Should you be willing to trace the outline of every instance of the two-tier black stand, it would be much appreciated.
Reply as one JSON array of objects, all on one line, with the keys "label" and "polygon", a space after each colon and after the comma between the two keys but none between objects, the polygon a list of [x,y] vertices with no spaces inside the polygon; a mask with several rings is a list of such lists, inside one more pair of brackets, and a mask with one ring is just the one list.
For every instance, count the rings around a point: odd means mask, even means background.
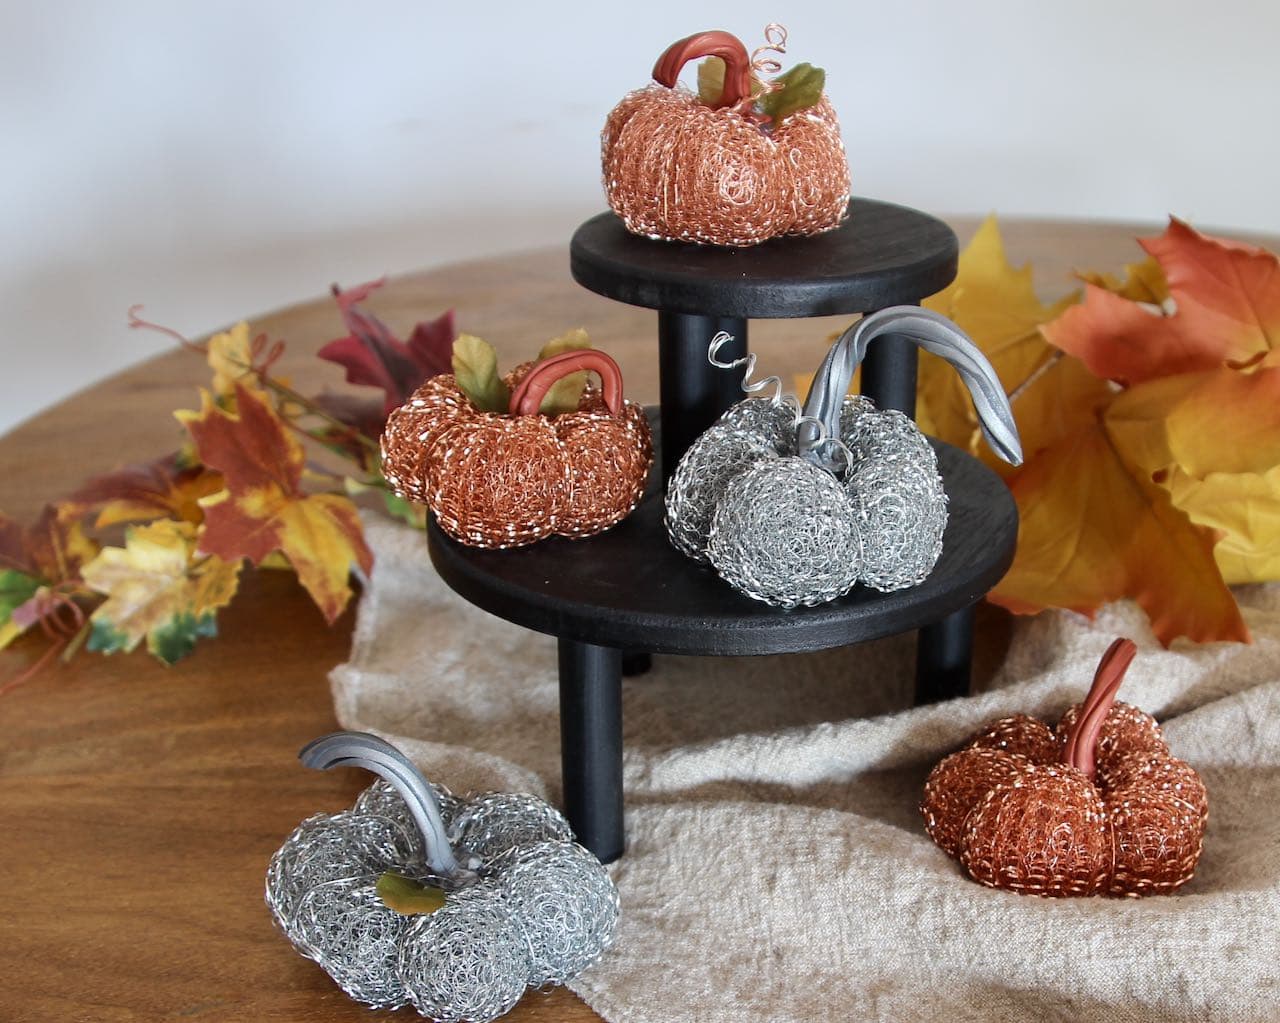
[{"label": "two-tier black stand", "polygon": [[[968,687],[973,605],[1001,578],[1011,562],[1017,530],[1017,510],[1002,480],[977,460],[953,447],[935,442],[950,508],[942,556],[925,583],[887,595],[859,587],[842,599],[813,608],[782,611],[739,594],[710,570],[684,557],[669,544],[663,522],[663,484],[690,443],[731,404],[741,399],[741,372],[716,369],[706,358],[711,336],[723,329],[736,339],[718,354],[725,363],[747,352],[747,319],[816,316],[874,311],[892,305],[916,303],[946,286],[955,277],[958,247],[954,233],[944,223],[914,210],[869,200],[854,200],[849,221],[835,231],[809,239],[781,239],[748,249],[731,250],[648,240],[630,235],[611,212],[588,220],[571,242],[571,270],[578,283],[609,298],[658,310],[661,401],[657,430],[661,464],[640,507],[616,528],[588,540],[551,539],[514,551],[483,551],[458,544],[429,524],[430,556],[445,582],[463,597],[492,614],[559,638],[562,762],[566,813],[580,841],[607,863],[623,852],[621,679],[625,662],[641,671],[646,654],[725,655],[789,653],[824,649],[918,629],[917,700],[926,701],[963,693]],[[916,348],[908,342],[886,337],[872,346],[863,365],[863,391],[882,407],[915,414]]]}]

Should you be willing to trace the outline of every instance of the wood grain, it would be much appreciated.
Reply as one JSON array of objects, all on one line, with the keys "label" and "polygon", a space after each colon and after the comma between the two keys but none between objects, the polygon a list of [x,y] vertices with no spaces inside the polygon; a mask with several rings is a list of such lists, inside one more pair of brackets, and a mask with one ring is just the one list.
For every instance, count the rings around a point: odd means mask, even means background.
[{"label": "wood grain", "polygon": [[[202,643],[190,658],[168,670],[143,653],[110,657],[83,654],[70,666],[50,670],[0,699],[0,883],[7,899],[0,925],[0,1018],[15,1020],[366,1020],[377,1017],[346,999],[314,965],[296,956],[272,925],[261,898],[266,861],[292,827],[309,813],[345,807],[368,780],[355,772],[310,773],[297,765],[296,752],[304,742],[335,727],[325,673],[347,656],[352,613],[329,629],[290,575],[247,572],[240,596],[220,620],[221,638]],[[657,398],[655,314],[609,302],[571,284],[566,248],[494,258],[395,278],[371,305],[398,331],[453,305],[465,329],[493,341],[505,364],[526,357],[548,338],[580,323],[621,361],[632,397],[651,402]],[[171,410],[195,406],[207,373],[199,358],[178,350],[118,374],[35,417],[0,440],[0,509],[23,521],[91,474],[174,450],[182,437]],[[1044,295],[1065,291],[1072,266],[1110,268],[1137,257],[1132,226],[1008,221],[1003,225],[1013,260],[1034,260]],[[316,348],[342,331],[332,301],[317,300],[254,320],[254,328],[289,341],[280,369],[305,393],[343,386],[339,370],[314,358]],[[838,320],[752,323],[752,345],[772,371],[793,372],[815,367]],[[596,1017],[572,995],[559,990],[526,996],[511,1020],[588,1020]],[[0,680],[11,678],[39,658],[43,641],[30,636],[0,655]],[[957,222],[963,242],[975,225]]]}]

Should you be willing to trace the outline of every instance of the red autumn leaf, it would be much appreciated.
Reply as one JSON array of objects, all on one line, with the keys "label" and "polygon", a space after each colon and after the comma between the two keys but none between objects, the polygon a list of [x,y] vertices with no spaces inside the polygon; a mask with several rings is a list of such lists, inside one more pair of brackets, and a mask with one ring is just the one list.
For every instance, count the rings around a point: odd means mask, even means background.
[{"label": "red autumn leaf", "polygon": [[278,550],[288,558],[300,580],[330,622],[337,618],[350,599],[349,574],[353,562],[367,572],[372,569],[372,555],[365,542],[356,508],[346,497],[334,494],[307,494],[300,488],[306,457],[302,447],[264,398],[237,384],[235,415],[217,408],[206,392],[200,412],[179,413],[195,442],[201,461],[223,473],[226,490],[202,502],[206,520],[198,542],[201,551],[231,562],[248,557],[255,565]]},{"label": "red autumn leaf", "polygon": [[318,353],[320,357],[344,366],[348,383],[378,387],[385,391],[383,418],[406,401],[428,377],[451,372],[452,346],[455,334],[453,309],[434,320],[418,323],[407,343],[398,340],[377,317],[358,306],[385,281],[377,280],[343,291],[335,284],[332,290],[350,335],[326,344]]},{"label": "red autumn leaf", "polygon": [[82,566],[98,554],[98,545],[86,536],[79,522],[80,510],[69,503],[47,504],[33,526],[26,528],[0,513],[0,570],[14,570],[39,579],[50,586],[79,580]]},{"label": "red autumn leaf", "polygon": [[204,517],[198,501],[222,489],[222,475],[200,464],[188,465],[175,453],[152,462],[132,465],[91,479],[69,497],[68,502],[86,510],[98,510],[95,525],[99,528],[118,523],[168,518],[199,524]]},{"label": "red autumn leaf", "polygon": [[1174,310],[1134,302],[1094,283],[1087,284],[1085,301],[1042,329],[1050,343],[1083,360],[1095,375],[1128,384],[1184,372],[1210,369],[1226,363],[1243,363],[1280,348],[1280,260],[1268,251],[1204,236],[1174,217],[1164,235],[1140,241],[1147,252],[1157,260],[1167,280]]}]

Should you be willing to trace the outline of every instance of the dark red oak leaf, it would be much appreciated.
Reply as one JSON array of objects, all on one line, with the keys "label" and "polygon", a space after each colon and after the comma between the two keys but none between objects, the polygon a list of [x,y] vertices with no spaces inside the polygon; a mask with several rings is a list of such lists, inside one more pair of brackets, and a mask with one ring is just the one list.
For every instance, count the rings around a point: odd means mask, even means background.
[{"label": "dark red oak leaf", "polygon": [[455,336],[454,311],[450,309],[437,319],[418,323],[407,343],[397,339],[377,317],[358,306],[386,281],[379,279],[344,291],[335,284],[332,291],[350,335],[326,344],[318,353],[320,357],[344,366],[348,383],[378,387],[385,392],[383,418],[404,403],[427,378],[452,371],[452,347]]}]

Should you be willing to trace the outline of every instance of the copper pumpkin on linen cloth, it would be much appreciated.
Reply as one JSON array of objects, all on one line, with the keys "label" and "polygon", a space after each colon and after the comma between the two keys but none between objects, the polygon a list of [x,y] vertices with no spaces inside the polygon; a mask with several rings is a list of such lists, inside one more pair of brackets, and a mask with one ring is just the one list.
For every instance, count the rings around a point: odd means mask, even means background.
[{"label": "copper pumpkin on linen cloth", "polygon": [[1116,640],[1103,657],[1087,698],[1064,715],[1056,730],[1023,714],[998,720],[974,736],[964,748],[941,761],[927,779],[922,807],[928,833],[945,852],[959,859],[968,873],[982,884],[1046,896],[1092,895],[1137,896],[1171,892],[1191,879],[1201,851],[1208,810],[1207,793],[1194,768],[1171,755],[1155,719],[1134,707],[1113,700],[1137,648],[1130,640]]},{"label": "copper pumpkin on linen cloth", "polygon": [[[505,378],[513,396],[508,414],[478,410],[451,373],[430,378],[388,421],[382,439],[383,473],[394,493],[408,500],[428,505],[441,529],[459,542],[480,548],[508,548],[526,545],[552,535],[584,537],[606,530],[628,515],[642,496],[653,457],[650,429],[642,407],[623,398],[621,373],[616,363],[602,352],[571,351],[536,364],[523,364]],[[587,368],[601,375],[602,388],[587,387],[576,411],[551,416],[537,413],[541,400],[556,379]]]},{"label": "copper pumpkin on linen cloth", "polygon": [[[784,235],[811,235],[837,227],[847,211],[850,189],[849,170],[834,109],[824,94],[815,105],[781,116],[777,124],[765,122],[753,108],[752,61],[741,41],[726,32],[698,33],[674,44],[659,59],[652,73],[656,83],[626,95],[610,114],[602,134],[603,177],[609,204],[630,232],[654,238],[743,247]],[[685,62],[704,56],[720,57],[725,63],[724,89],[716,105],[709,105],[676,83]]]}]

